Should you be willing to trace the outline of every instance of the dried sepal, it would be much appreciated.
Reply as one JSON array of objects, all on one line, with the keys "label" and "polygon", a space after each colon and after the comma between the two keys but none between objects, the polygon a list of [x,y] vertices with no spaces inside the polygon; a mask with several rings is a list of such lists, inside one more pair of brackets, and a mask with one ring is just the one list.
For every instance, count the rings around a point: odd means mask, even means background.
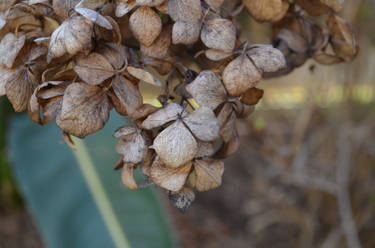
[{"label": "dried sepal", "polygon": [[183,121],[189,129],[194,135],[196,137],[200,140],[208,142],[213,141],[218,138],[219,138],[219,134],[220,130],[218,121],[213,111],[209,108],[202,106],[191,113],[184,118],[183,117]]},{"label": "dried sepal", "polygon": [[23,47],[25,43],[25,36],[23,35],[19,37],[18,37],[12,33],[7,33],[3,38],[0,43],[0,64],[4,65],[8,68],[11,68],[16,58]]},{"label": "dried sepal", "polygon": [[161,32],[162,28],[162,24],[160,18],[155,11],[150,8],[151,7],[142,6],[135,11],[130,17],[129,24],[130,28],[134,35],[137,40],[142,44],[146,46],[151,46],[153,42],[154,42]]},{"label": "dried sepal", "polygon": [[286,13],[289,7],[289,1],[281,0],[243,0],[244,5],[248,11],[257,21],[262,22],[268,21],[272,22],[276,22],[282,19]]},{"label": "dried sepal", "polygon": [[200,106],[204,106],[210,108],[214,110],[220,104],[225,101],[227,93],[220,79],[216,75],[213,71],[206,70],[202,72],[196,77],[194,81],[186,86],[186,90],[193,96],[195,100]]},{"label": "dried sepal", "polygon": [[262,77],[260,72],[245,54],[239,56],[227,65],[223,72],[223,80],[224,84],[230,95],[234,96],[238,96],[242,94],[247,90],[255,86],[260,81]]},{"label": "dried sepal", "polygon": [[103,16],[96,11],[92,10],[88,8],[80,7],[76,7],[74,10],[78,13],[97,25],[109,30],[112,30],[113,28],[112,24]]},{"label": "dried sepal", "polygon": [[119,139],[116,145],[116,151],[123,156],[123,159],[124,163],[130,163],[137,164],[143,161],[147,151],[147,148],[145,139],[142,135],[142,134],[137,131],[138,132],[131,133],[126,135],[122,135]]},{"label": "dried sepal", "polygon": [[267,73],[274,72],[280,70],[286,66],[286,61],[284,56],[281,52],[281,51],[271,46],[260,46],[249,49],[248,53],[247,54],[251,59],[254,64],[258,69],[264,73],[265,72],[269,72]]},{"label": "dried sepal", "polygon": [[175,44],[186,44],[184,45],[194,44],[199,38],[200,30],[200,26],[201,26],[200,22],[186,21],[178,21],[173,25],[172,36],[172,43]]},{"label": "dried sepal", "polygon": [[169,126],[160,133],[154,140],[153,147],[160,158],[168,167],[176,168],[190,161],[194,158],[198,151],[198,145],[195,139],[188,129],[185,126],[181,120],[177,120],[176,122]]},{"label": "dried sepal", "polygon": [[258,89],[254,87],[246,91],[241,97],[241,102],[248,105],[256,105],[260,100],[263,97],[264,91],[260,89]]},{"label": "dried sepal", "polygon": [[92,23],[83,16],[74,16],[62,23],[52,34],[47,57],[48,62],[55,58],[61,57],[66,54],[74,55],[80,52],[89,50],[92,44],[91,41],[93,34]]},{"label": "dried sepal", "polygon": [[155,7],[160,5],[166,0],[136,0],[137,5],[142,6]]},{"label": "dried sepal", "polygon": [[168,3],[168,12],[172,19],[176,22],[196,22],[201,18],[202,12],[201,1],[199,0],[169,0]]},{"label": "dried sepal", "polygon": [[172,168],[165,166],[161,160],[157,158],[153,163],[150,170],[150,177],[153,182],[157,185],[163,188],[171,191],[176,192],[182,189],[191,170],[192,166],[192,162],[190,161],[177,168]]},{"label": "dried sepal", "polygon": [[161,82],[154,76],[149,72],[146,70],[141,68],[137,68],[132,66],[128,66],[127,69],[127,70],[131,75],[140,80],[150,84],[152,85],[161,86]]},{"label": "dried sepal", "polygon": [[205,56],[209,59],[214,61],[218,61],[226,58],[231,56],[232,54],[232,52],[228,52],[220,50],[214,49],[209,49],[205,51]]},{"label": "dried sepal", "polygon": [[195,183],[195,187],[199,192],[210,190],[216,188],[220,186],[222,182],[222,177],[224,170],[224,164],[222,161],[216,160],[195,160],[194,163],[194,169],[196,176]]},{"label": "dried sepal", "polygon": [[63,99],[61,112],[56,121],[57,125],[66,133],[82,138],[103,128],[109,117],[110,106],[108,98],[105,91],[101,88],[97,86],[94,86],[83,83],[73,83],[68,86],[65,92]]},{"label": "dried sepal", "polygon": [[219,18],[220,19],[215,19],[207,20],[203,25],[201,33],[201,39],[204,44],[208,47],[214,49],[220,50],[226,52],[230,52],[235,48],[236,36],[236,29],[234,25],[231,21],[227,19],[223,19]]},{"label": "dried sepal", "polygon": [[138,186],[134,178],[134,164],[130,163],[124,163],[121,173],[121,179],[123,184],[128,188],[134,190],[138,189]]},{"label": "dried sepal", "polygon": [[112,80],[112,87],[115,94],[118,98],[121,103],[125,108],[127,113],[130,115],[134,113],[138,108],[142,106],[143,101],[142,96],[139,91],[137,87],[130,81],[124,77],[122,76],[116,75]]},{"label": "dried sepal", "polygon": [[183,108],[179,105],[175,103],[170,103],[165,106],[165,107],[158,110],[152,114],[151,114],[144,120],[142,124],[142,128],[147,129],[151,129],[162,126],[163,125],[169,122],[177,120],[178,116],[183,112]]},{"label": "dried sepal", "polygon": [[116,9],[115,13],[116,17],[120,18],[124,16],[129,13],[132,9],[134,9],[137,5],[135,0],[121,0],[117,1]]}]

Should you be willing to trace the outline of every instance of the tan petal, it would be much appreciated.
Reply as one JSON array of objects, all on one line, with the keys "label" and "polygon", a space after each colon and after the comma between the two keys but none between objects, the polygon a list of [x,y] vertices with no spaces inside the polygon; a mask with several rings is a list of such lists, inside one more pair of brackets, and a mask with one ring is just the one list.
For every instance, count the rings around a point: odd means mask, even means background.
[{"label": "tan petal", "polygon": [[196,22],[201,19],[202,12],[201,1],[199,0],[169,0],[168,3],[168,12],[172,19],[176,22],[182,21],[185,22]]},{"label": "tan petal", "polygon": [[222,177],[224,170],[224,164],[222,161],[214,160],[196,160],[194,163],[194,168],[196,175],[196,181],[195,186],[197,190],[201,192],[216,188],[220,186],[222,182]]},{"label": "tan petal", "polygon": [[74,10],[89,20],[97,25],[109,30],[112,30],[113,28],[110,22],[103,16],[97,12],[88,8],[76,7]]},{"label": "tan petal", "polygon": [[325,14],[329,12],[330,10],[330,8],[325,4],[324,4],[322,0],[295,0],[296,4],[297,4],[305,10],[309,15],[316,16],[320,16]]},{"label": "tan petal", "polygon": [[217,118],[219,122],[220,129],[222,129],[225,125],[228,120],[232,114],[233,110],[233,107],[231,103],[228,102],[224,104],[220,110],[218,116],[217,114]]},{"label": "tan petal", "polygon": [[136,0],[137,5],[142,6],[155,7],[162,4],[165,0]]},{"label": "tan petal", "polygon": [[268,21],[272,22],[276,22],[282,19],[286,13],[289,7],[289,3],[288,1],[280,0],[243,0],[244,5],[248,11],[257,21],[261,22]]},{"label": "tan petal", "polygon": [[187,210],[191,204],[195,199],[195,194],[191,188],[184,186],[180,191],[176,192],[170,192],[168,195],[169,200],[171,201],[173,205],[183,212]]},{"label": "tan petal", "polygon": [[142,106],[138,108],[135,112],[130,115],[130,117],[134,120],[144,119],[145,118],[151,114],[157,111],[158,109],[158,108],[152,105],[148,104],[143,104]]},{"label": "tan petal", "polygon": [[102,8],[108,1],[109,0],[80,0],[80,2],[74,7],[79,8],[84,8],[93,10]]},{"label": "tan petal", "polygon": [[184,118],[183,117],[183,121],[197,138],[203,141],[212,141],[219,138],[219,123],[213,111],[209,108],[203,106],[197,109]]},{"label": "tan petal", "polygon": [[137,128],[133,126],[125,126],[120,128],[115,131],[114,136],[116,138],[120,138],[122,136],[126,136],[134,133],[137,132]]},{"label": "tan petal", "polygon": [[232,139],[236,132],[236,116],[235,112],[232,112],[231,114],[220,130],[220,134],[224,141],[227,142]]},{"label": "tan petal", "polygon": [[251,105],[256,105],[260,100],[263,97],[264,91],[260,89],[258,89],[254,87],[248,90],[241,96],[241,100],[244,104]]},{"label": "tan petal", "polygon": [[221,50],[213,49],[209,49],[205,51],[205,56],[209,59],[214,61],[218,61],[226,58],[232,55],[232,52],[226,52]]},{"label": "tan petal", "polygon": [[47,62],[54,58],[60,57],[66,54],[74,55],[79,52],[87,50],[91,47],[92,29],[92,23],[88,21],[85,17],[79,16],[75,16],[68,19],[61,24],[52,34],[48,53]]},{"label": "tan petal", "polygon": [[7,33],[3,38],[0,43],[0,64],[2,64],[9,68],[11,68],[17,56],[23,47],[25,43],[25,36],[22,36],[18,37],[12,33]]},{"label": "tan petal", "polygon": [[121,179],[123,184],[130,189],[134,190],[138,189],[138,186],[134,178],[134,165],[130,163],[125,163],[122,169],[121,175]]},{"label": "tan petal", "polygon": [[145,140],[141,134],[137,133],[133,133],[120,137],[116,145],[116,150],[119,154],[123,155],[123,161],[126,163],[132,163],[137,164],[143,161],[144,158],[146,154],[148,148],[147,148]]},{"label": "tan petal", "polygon": [[313,56],[313,59],[320,64],[327,65],[332,65],[337,64],[343,61],[342,60],[342,59],[334,55],[329,54],[322,52],[320,53],[318,53]]},{"label": "tan petal", "polygon": [[119,18],[124,16],[128,13],[134,8],[137,6],[135,0],[123,0],[119,2],[118,2],[116,7],[115,16]]},{"label": "tan petal", "polygon": [[167,166],[175,168],[180,166],[192,160],[195,156],[198,150],[198,146],[196,141],[188,129],[184,125],[179,119],[176,122],[165,129],[154,139],[153,147],[158,155],[159,155],[162,161],[164,161]]},{"label": "tan petal", "polygon": [[147,117],[145,121],[143,121],[142,126],[142,128],[147,129],[149,130],[154,128],[159,127],[171,121],[177,120],[178,116],[183,112],[183,108],[179,105],[173,102],[168,104],[165,107],[160,109]]},{"label": "tan petal", "polygon": [[150,175],[153,182],[157,185],[163,188],[171,191],[176,192],[182,189],[190,172],[193,163],[189,161],[189,162],[183,165],[178,168],[171,168],[167,167],[160,161],[156,159],[151,167],[151,171]]},{"label": "tan petal", "polygon": [[212,142],[209,142],[197,141],[198,143],[198,152],[195,157],[196,158],[209,157],[214,155],[216,151],[215,152],[215,148]]},{"label": "tan petal", "polygon": [[287,45],[289,49],[297,53],[304,53],[306,52],[308,48],[308,44],[306,40],[300,35],[290,30],[286,29],[281,29],[279,33],[277,34],[277,38],[285,42],[286,42]]},{"label": "tan petal", "polygon": [[172,43],[175,44],[182,44],[186,45],[193,44],[198,41],[200,32],[200,26],[201,26],[200,22],[196,22],[188,21],[184,22],[182,21],[178,21],[173,25],[172,36]]},{"label": "tan petal", "polygon": [[76,65],[74,66],[74,70],[81,79],[87,83],[92,85],[96,85],[100,84],[105,80],[113,76],[115,72],[112,66],[105,57],[97,53],[92,53],[86,57],[83,57],[78,60]]},{"label": "tan petal", "polygon": [[131,16],[129,21],[130,28],[136,39],[141,43],[146,46],[151,46],[153,42],[154,42],[161,32],[162,28],[162,23],[160,18],[158,14],[154,10],[149,7],[142,6],[135,11]]},{"label": "tan petal", "polygon": [[236,37],[236,28],[230,20],[226,19],[212,19],[205,22],[202,28],[201,35],[201,40],[207,47],[228,52],[232,51],[235,47]]},{"label": "tan petal", "polygon": [[75,7],[80,1],[81,0],[69,0],[71,1],[63,0],[53,0],[52,2],[52,6],[55,14],[63,20],[68,18],[69,16],[69,11]]},{"label": "tan petal", "polygon": [[0,11],[5,11],[15,4],[16,2],[16,0],[0,0]]},{"label": "tan petal", "polygon": [[56,119],[59,114],[60,114],[62,106],[63,98],[62,96],[58,96],[47,100],[47,102],[43,104],[43,109],[42,113],[43,117],[43,123],[47,123],[52,121]]},{"label": "tan petal", "polygon": [[186,90],[192,95],[195,100],[200,106],[204,106],[213,109],[213,110],[219,105],[225,101],[227,93],[220,79],[216,75],[215,73],[211,71],[206,70],[202,72],[196,77],[194,81],[186,86]]},{"label": "tan petal", "polygon": [[96,52],[103,56],[108,62],[112,65],[113,69],[119,70],[123,68],[126,63],[127,58],[127,54],[126,49],[124,46],[118,46],[114,43],[99,43],[97,47]]},{"label": "tan petal", "polygon": [[118,98],[125,108],[128,114],[132,114],[137,109],[141,106],[143,101],[142,96],[136,86],[131,82],[124,77],[122,76],[116,76],[112,81],[112,86],[115,94]]},{"label": "tan petal", "polygon": [[234,96],[238,96],[242,94],[247,90],[253,87],[260,81],[262,77],[259,71],[246,55],[241,55],[229,63],[225,69],[223,73],[223,80],[224,84],[230,95]]},{"label": "tan petal", "polygon": [[169,48],[171,44],[172,40],[172,26],[168,26],[163,29],[163,30],[159,36],[154,42],[151,46],[147,47],[148,46],[141,45],[141,52],[143,56],[161,59],[168,57],[169,53]]},{"label": "tan petal", "polygon": [[277,49],[270,46],[261,46],[259,47],[255,47],[251,49],[247,52],[247,54],[251,59],[254,63],[257,68],[263,72],[274,72],[279,70],[285,67],[286,66],[286,62],[284,56],[281,52],[281,51]]},{"label": "tan petal", "polygon": [[127,69],[127,70],[129,73],[130,74],[136,78],[147,83],[158,86],[162,86],[161,85],[160,81],[149,72],[144,69],[138,68],[132,66],[128,66]]},{"label": "tan petal", "polygon": [[229,141],[224,143],[220,149],[215,155],[215,157],[220,159],[224,159],[234,154],[238,151],[240,144],[239,137],[237,132],[236,130],[234,134],[232,137]]},{"label": "tan petal", "polygon": [[63,100],[61,113],[56,120],[58,126],[65,132],[81,138],[86,136],[103,128],[109,117],[109,113],[110,107],[108,99],[104,91],[99,87],[90,85],[83,83],[72,83],[67,88]]}]

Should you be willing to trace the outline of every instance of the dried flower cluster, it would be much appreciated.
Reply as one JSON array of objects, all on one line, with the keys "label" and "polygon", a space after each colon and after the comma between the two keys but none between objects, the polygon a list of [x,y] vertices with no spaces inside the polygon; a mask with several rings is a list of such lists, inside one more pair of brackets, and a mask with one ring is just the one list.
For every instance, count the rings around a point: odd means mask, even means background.
[{"label": "dried flower cluster", "polygon": [[[234,153],[240,144],[236,128],[236,119],[248,116],[263,95],[263,91],[254,87],[264,78],[285,74],[304,63],[309,58],[314,58],[318,63],[331,64],[352,60],[359,49],[347,22],[334,13],[341,9],[342,1],[338,0],[204,0],[22,0],[0,0],[0,95],[6,95],[17,112],[27,110],[32,121],[42,124],[55,120],[67,142],[71,144],[70,135],[82,138],[103,128],[109,117],[111,109],[132,120],[132,125],[119,128],[114,135],[118,140],[116,150],[121,156],[115,169],[122,169],[122,180],[127,187],[134,189],[152,183],[168,191],[172,201],[179,209],[186,209],[194,199],[194,190],[205,191],[221,186],[224,165],[221,160]],[[273,45],[251,45],[240,40],[240,32],[234,17],[244,7],[258,22],[273,22]],[[138,86],[144,82],[162,87],[164,93],[157,97],[161,107],[145,104]],[[147,180],[139,184],[134,180],[133,172],[138,166]],[[325,15],[328,26],[315,25],[313,16]],[[201,72],[189,69],[201,67]]]}]

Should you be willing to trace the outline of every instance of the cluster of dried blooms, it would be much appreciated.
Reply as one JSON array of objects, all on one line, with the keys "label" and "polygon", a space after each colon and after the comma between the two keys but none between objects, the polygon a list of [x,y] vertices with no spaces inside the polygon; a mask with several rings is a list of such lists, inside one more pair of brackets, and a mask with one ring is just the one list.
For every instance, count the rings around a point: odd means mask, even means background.
[{"label": "cluster of dried blooms", "polygon": [[[234,153],[240,144],[236,128],[236,119],[248,116],[263,95],[263,90],[255,88],[263,78],[285,74],[304,63],[309,58],[314,58],[318,63],[331,64],[352,60],[357,53],[357,46],[349,25],[334,13],[340,10],[342,0],[332,0],[166,0],[0,0],[0,95],[6,95],[17,112],[28,110],[30,119],[40,124],[44,124],[54,120],[61,129],[65,140],[72,145],[70,135],[82,138],[103,128],[109,117],[111,109],[124,116],[128,116],[132,124],[118,129],[114,135],[118,140],[116,151],[122,155],[115,168],[122,169],[122,181],[128,188],[135,189],[152,183],[168,191],[171,200],[178,208],[186,209],[195,198],[193,189],[202,192],[220,186],[224,169],[222,159]],[[273,22],[273,45],[253,45],[241,41],[239,27],[234,18],[244,7],[257,22]],[[138,86],[144,82],[162,87],[164,93],[157,97],[161,107],[144,103]],[[139,166],[146,180],[138,185],[134,178],[133,172]],[[313,16],[325,15],[328,26],[315,25]],[[202,70],[191,70],[191,65]]]}]

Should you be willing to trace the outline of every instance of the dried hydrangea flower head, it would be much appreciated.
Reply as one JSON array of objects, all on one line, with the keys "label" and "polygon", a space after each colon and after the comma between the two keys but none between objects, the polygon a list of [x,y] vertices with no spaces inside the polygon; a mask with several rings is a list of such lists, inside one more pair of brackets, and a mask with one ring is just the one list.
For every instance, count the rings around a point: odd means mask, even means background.
[{"label": "dried hydrangea flower head", "polygon": [[[109,118],[111,108],[123,116],[127,116],[131,124],[116,129],[114,136],[117,140],[116,151],[121,155],[114,168],[122,170],[122,181],[130,190],[153,184],[167,191],[170,199],[178,209],[186,210],[195,198],[195,193],[213,189],[221,186],[224,169],[223,159],[235,153],[239,146],[239,137],[236,127],[236,119],[249,116],[263,96],[263,90],[257,88],[263,78],[279,76],[290,72],[310,58],[322,64],[333,64],[352,61],[358,53],[358,45],[349,24],[337,14],[344,0],[110,0],[0,0],[0,95],[6,95],[17,112],[28,110],[30,119],[41,125],[55,120],[62,131],[64,139],[71,145],[70,135],[83,138],[103,128]],[[257,22],[272,22],[272,45],[250,44],[241,39],[240,25],[233,17],[245,9]],[[156,106],[144,103],[140,85],[145,83],[159,87],[163,94],[153,96],[161,103]],[[145,175],[145,182],[136,182],[133,173],[138,168]],[[319,15],[326,19],[326,25],[320,25],[314,20]]]}]

